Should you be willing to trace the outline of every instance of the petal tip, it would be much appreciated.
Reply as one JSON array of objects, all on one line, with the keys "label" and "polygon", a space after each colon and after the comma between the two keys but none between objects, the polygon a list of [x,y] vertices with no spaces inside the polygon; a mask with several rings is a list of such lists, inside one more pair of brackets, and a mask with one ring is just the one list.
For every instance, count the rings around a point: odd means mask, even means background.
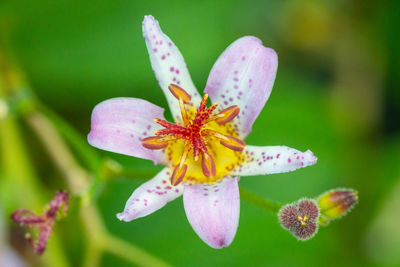
[{"label": "petal tip", "polygon": [[135,217],[137,216],[132,216],[132,214],[127,213],[129,212],[124,211],[120,213],[115,214],[117,215],[116,216],[120,221],[129,222],[137,218]]},{"label": "petal tip", "polygon": [[304,152],[305,158],[305,163],[308,165],[306,166],[314,165],[316,164],[318,159],[311,150],[306,150],[308,151]]},{"label": "petal tip", "polygon": [[146,38],[146,35],[149,35],[155,28],[156,32],[161,30],[160,29],[158,21],[151,15],[145,15],[142,24],[142,28],[143,34]]},{"label": "petal tip", "polygon": [[143,20],[143,24],[145,24],[149,22],[157,22],[157,20],[151,15],[145,15]]},{"label": "petal tip", "polygon": [[250,42],[252,42],[262,45],[262,41],[258,38],[254,36],[248,35],[250,36],[244,36],[238,40],[240,40]]},{"label": "petal tip", "polygon": [[211,239],[213,240],[209,240],[203,239],[203,240],[207,245],[215,249],[222,249],[230,246],[233,240],[228,240],[227,237],[220,236],[218,237]]}]

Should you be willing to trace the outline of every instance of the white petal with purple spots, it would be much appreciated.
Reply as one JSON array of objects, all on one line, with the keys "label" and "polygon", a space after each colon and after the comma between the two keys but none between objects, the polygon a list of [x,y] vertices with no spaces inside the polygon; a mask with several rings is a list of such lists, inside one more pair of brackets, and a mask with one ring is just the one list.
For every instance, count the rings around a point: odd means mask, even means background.
[{"label": "white petal with purple spots", "polygon": [[192,98],[192,102],[196,105],[201,101],[201,98],[191,79],[190,75],[183,57],[178,49],[168,36],[161,31],[158,21],[154,19],[155,18],[150,15],[145,17],[143,23],[143,34],[145,39],[151,62],[152,67],[155,73],[158,82],[166,97],[173,116],[175,120],[181,120],[181,115],[178,101],[171,93],[168,88],[168,85],[175,84],[181,87],[186,91],[187,91]]},{"label": "white petal with purple spots", "polygon": [[223,52],[214,65],[210,73],[205,90],[210,96],[213,103],[217,102],[222,109],[232,105],[238,105],[241,110],[239,114],[232,122],[237,129],[241,138],[245,138],[251,131],[252,125],[261,111],[270,95],[275,78],[278,64],[277,56],[274,50],[263,46],[261,42],[258,38],[250,36],[246,36],[235,41]]},{"label": "white petal with purple spots", "polygon": [[246,154],[246,161],[242,164],[233,170],[233,175],[249,176],[270,174],[288,172],[296,170],[305,167],[313,165],[316,163],[317,159],[311,151],[302,152],[295,149],[284,146],[246,146],[243,152]]},{"label": "white petal with purple spots", "polygon": [[117,214],[117,218],[123,221],[128,222],[138,218],[146,216],[152,213],[161,208],[171,201],[182,195],[183,191],[183,185],[181,184],[177,186],[172,186],[169,179],[171,175],[169,168],[165,168],[153,178],[147,182],[143,184],[134,191],[126,203],[125,207],[123,212]]}]

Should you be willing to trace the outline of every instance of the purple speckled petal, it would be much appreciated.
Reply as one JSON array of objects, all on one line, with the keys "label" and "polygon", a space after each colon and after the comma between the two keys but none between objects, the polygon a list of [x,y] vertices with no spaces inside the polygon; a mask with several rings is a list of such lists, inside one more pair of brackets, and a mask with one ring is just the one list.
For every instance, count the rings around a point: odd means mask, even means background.
[{"label": "purple speckled petal", "polygon": [[173,116],[175,120],[181,120],[181,115],[178,101],[171,93],[168,88],[168,85],[175,84],[186,90],[192,98],[192,103],[196,104],[200,102],[201,98],[197,91],[197,90],[192,81],[183,57],[178,49],[168,36],[161,31],[158,21],[154,19],[155,18],[150,15],[144,17],[143,26],[143,35],[145,39],[152,66],[158,82],[166,97]]},{"label": "purple speckled petal", "polygon": [[261,175],[279,173],[288,172],[292,171],[315,164],[317,161],[317,157],[309,150],[302,152],[295,149],[284,146],[266,146],[262,147],[258,146],[246,146],[243,152],[246,154],[246,161],[240,166],[236,167],[233,171],[233,175],[249,176],[256,175]]},{"label": "purple speckled petal", "polygon": [[117,217],[119,220],[128,222],[138,218],[146,216],[152,213],[161,208],[171,201],[182,195],[183,191],[183,184],[176,186],[171,185],[169,178],[171,174],[169,168],[165,168],[159,173],[155,177],[143,184],[134,191],[126,203],[125,207],[123,212],[117,214]]},{"label": "purple speckled petal", "polygon": [[238,184],[238,178],[226,178],[218,183],[209,185],[203,184],[189,185],[185,185],[183,195],[184,206],[187,217],[194,230],[203,241],[213,248],[219,249],[230,245],[234,238],[238,226],[240,209],[240,202]]},{"label": "purple speckled petal", "polygon": [[133,98],[113,98],[100,103],[93,109],[91,120],[91,130],[88,136],[88,142],[93,146],[105,150],[132,156],[151,160],[156,164],[165,162],[165,154],[159,150],[150,150],[143,147],[141,143],[142,138],[152,135],[157,130],[163,128],[154,122],[154,118],[164,118],[163,113],[165,110],[144,100]]},{"label": "purple speckled petal", "polygon": [[239,114],[233,122],[238,129],[241,138],[246,137],[251,131],[252,126],[254,122],[264,106],[271,92],[273,84],[275,79],[278,63],[277,55],[274,50],[263,46],[260,40],[255,37],[247,36],[237,40],[228,47],[222,54],[214,65],[210,73],[205,90],[210,96],[213,103],[217,102],[222,109],[232,105],[238,105],[241,110]]}]

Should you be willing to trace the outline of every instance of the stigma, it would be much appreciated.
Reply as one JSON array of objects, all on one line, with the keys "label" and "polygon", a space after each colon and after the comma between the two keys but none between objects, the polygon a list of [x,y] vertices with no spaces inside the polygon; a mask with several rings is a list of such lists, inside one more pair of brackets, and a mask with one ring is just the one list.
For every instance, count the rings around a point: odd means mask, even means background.
[{"label": "stigma", "polygon": [[221,132],[211,125],[222,126],[230,122],[239,114],[240,110],[239,106],[233,105],[218,112],[214,112],[219,104],[215,103],[207,107],[208,94],[204,95],[197,110],[192,114],[188,111],[194,108],[189,105],[191,97],[184,89],[174,84],[170,84],[168,88],[173,95],[178,100],[182,118],[182,121],[173,123],[157,118],[154,121],[165,128],[154,132],[155,136],[152,136],[142,139],[142,146],[148,149],[164,149],[175,144],[179,141],[183,142],[183,150],[179,160],[173,167],[173,171],[171,177],[171,184],[175,186],[182,182],[188,170],[188,166],[187,162],[191,152],[194,162],[200,162],[202,173],[205,177],[214,177],[217,171],[215,161],[213,157],[212,148],[217,141],[219,145],[236,152],[242,152],[246,145],[243,141],[225,131]]},{"label": "stigma", "polygon": [[303,226],[303,227],[307,225],[307,222],[309,218],[307,215],[301,216],[300,215],[297,217],[297,221],[300,222],[301,226]]}]

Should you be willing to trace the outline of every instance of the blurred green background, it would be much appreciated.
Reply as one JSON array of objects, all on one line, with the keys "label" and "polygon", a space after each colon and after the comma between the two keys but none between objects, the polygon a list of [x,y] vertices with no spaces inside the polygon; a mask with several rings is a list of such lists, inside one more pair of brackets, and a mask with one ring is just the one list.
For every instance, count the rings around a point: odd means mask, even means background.
[{"label": "blurred green background", "polygon": [[[15,0],[2,0],[0,4],[0,38],[16,61],[39,99],[73,126],[84,136],[89,132],[91,111],[96,104],[105,99],[122,96],[142,98],[166,108],[167,104],[152,72],[141,30],[144,15],[151,14],[159,21],[163,30],[176,44],[184,56],[193,80],[200,92],[205,86],[209,71],[221,52],[236,39],[245,35],[256,35],[267,46],[275,49],[279,57],[279,66],[276,80],[270,99],[253,127],[246,143],[258,145],[286,145],[303,151],[310,149],[319,157],[317,165],[291,173],[241,178],[241,186],[263,197],[286,203],[305,197],[314,197],[327,190],[338,187],[349,187],[359,191],[360,203],[349,215],[323,229],[310,241],[299,242],[277,224],[277,216],[242,201],[240,223],[233,245],[222,250],[211,249],[196,236],[185,216],[181,198],[149,216],[129,223],[117,221],[115,214],[121,211],[132,191],[162,168],[147,161],[88,148],[104,157],[111,158],[143,176],[143,180],[127,176],[109,180],[98,194],[96,201],[109,232],[175,266],[400,266],[400,108],[400,34],[400,1],[316,1],[227,1],[167,1]],[[67,188],[62,176],[32,129],[16,116],[19,135],[8,133],[9,126],[1,125],[3,149],[0,168],[1,203],[5,228],[2,243],[13,247],[29,265],[41,266],[41,259],[28,252],[19,228],[9,221],[9,214],[17,208],[34,208],[22,192],[29,191],[40,195],[36,208],[38,212],[58,188]],[[57,223],[50,242],[57,239],[69,266],[82,266],[86,251],[84,228],[79,219],[79,204],[72,199],[69,216]],[[103,253],[99,262],[100,266],[128,266],[132,264],[111,253]],[[14,165],[26,170],[18,175],[34,174],[35,186],[26,190],[30,183],[4,181],[26,181],[11,175],[7,166]],[[21,153],[11,147],[13,142],[22,146]],[[19,194],[20,202],[13,201]]]}]

